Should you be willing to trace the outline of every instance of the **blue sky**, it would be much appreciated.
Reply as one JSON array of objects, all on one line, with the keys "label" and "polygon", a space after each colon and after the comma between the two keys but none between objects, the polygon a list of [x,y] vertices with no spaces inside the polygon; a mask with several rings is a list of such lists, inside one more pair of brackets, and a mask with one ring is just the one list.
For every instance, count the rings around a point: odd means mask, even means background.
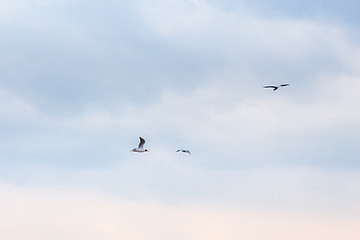
[{"label": "blue sky", "polygon": [[[45,239],[61,231],[67,239],[169,239],[176,235],[184,239],[221,239],[221,234],[228,232],[227,239],[293,239],[299,225],[303,230],[298,239],[345,239],[358,239],[360,187],[360,113],[358,109],[360,84],[359,31],[358,2],[352,1],[265,1],[165,0],[146,1],[16,0],[0,2],[0,188],[4,197],[0,202],[5,214],[0,226],[8,231],[0,233],[1,239]],[[145,137],[149,153],[135,154],[128,151],[137,146],[139,136]],[[273,92],[262,87],[269,84],[279,84],[289,82],[289,87]],[[15,234],[14,229],[25,227],[27,219],[34,219],[33,228]],[[177,148],[190,148],[192,155],[176,154]],[[36,226],[46,223],[49,230],[44,231]],[[15,210],[20,217],[24,222],[12,217]],[[60,220],[47,222],[43,219],[54,217]],[[267,223],[273,218],[273,229]],[[315,225],[319,235],[313,235]],[[248,229],[260,229],[259,234]],[[165,224],[168,230],[160,231]]]}]

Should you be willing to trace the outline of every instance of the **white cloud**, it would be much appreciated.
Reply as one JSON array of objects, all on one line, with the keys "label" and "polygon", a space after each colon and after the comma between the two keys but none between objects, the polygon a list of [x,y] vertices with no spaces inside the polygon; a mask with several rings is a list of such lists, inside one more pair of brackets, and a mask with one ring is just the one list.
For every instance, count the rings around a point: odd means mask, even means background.
[{"label": "white cloud", "polygon": [[4,89],[0,89],[0,120],[23,120],[28,121],[37,117],[38,114],[37,111],[33,105],[27,101],[8,91]]}]

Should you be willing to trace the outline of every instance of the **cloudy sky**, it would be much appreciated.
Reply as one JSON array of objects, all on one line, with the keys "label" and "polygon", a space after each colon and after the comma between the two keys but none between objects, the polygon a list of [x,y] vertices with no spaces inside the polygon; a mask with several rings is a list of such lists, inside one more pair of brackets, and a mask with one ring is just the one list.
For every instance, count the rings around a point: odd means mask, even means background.
[{"label": "cloudy sky", "polygon": [[[360,2],[350,0],[316,1],[246,0],[104,0],[0,0],[0,226],[0,239],[9,240],[87,239],[98,240],[132,239],[137,240],[200,239],[209,240],[231,239],[263,240],[302,239],[355,240],[360,238],[360,90]],[[138,136],[145,137],[148,153],[138,154],[129,151],[138,145]],[[289,87],[278,90],[263,89],[263,85],[289,83]],[[192,155],[176,153],[177,148],[191,149]]]}]

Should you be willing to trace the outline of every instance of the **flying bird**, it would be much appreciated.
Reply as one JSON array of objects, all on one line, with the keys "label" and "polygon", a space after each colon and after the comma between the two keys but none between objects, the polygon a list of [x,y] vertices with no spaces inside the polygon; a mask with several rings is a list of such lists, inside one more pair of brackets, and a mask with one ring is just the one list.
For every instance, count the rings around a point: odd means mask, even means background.
[{"label": "flying bird", "polygon": [[190,154],[190,151],[188,150],[183,149],[179,149],[175,152],[181,152]]},{"label": "flying bird", "polygon": [[281,87],[284,87],[290,85],[288,84],[282,84],[278,86],[273,85],[265,86],[263,87],[266,88],[273,88],[273,91],[275,91]]},{"label": "flying bird", "polygon": [[132,149],[131,152],[136,152],[140,153],[147,152],[148,150],[143,148],[144,144],[145,144],[145,140],[141,137],[139,137],[140,141],[140,142],[137,148]]}]

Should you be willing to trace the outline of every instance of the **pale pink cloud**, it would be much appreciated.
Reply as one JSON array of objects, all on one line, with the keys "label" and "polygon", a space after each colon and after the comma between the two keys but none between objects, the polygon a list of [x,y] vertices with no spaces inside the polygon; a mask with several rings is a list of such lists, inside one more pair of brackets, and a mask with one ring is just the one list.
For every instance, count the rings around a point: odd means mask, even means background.
[{"label": "pale pink cloud", "polygon": [[283,211],[279,212],[263,209],[246,209],[235,207],[215,204],[211,205],[194,204],[190,205],[168,205],[145,201],[131,201],[122,199],[96,192],[82,192],[75,190],[63,190],[22,188],[1,184],[0,188],[2,195],[0,202],[1,217],[0,222],[0,239],[7,240],[18,240],[29,239],[44,240],[71,239],[104,240],[126,239],[139,240],[196,239],[217,240],[223,239],[236,240],[240,239],[255,240],[265,239],[272,240],[290,239],[295,240],[311,239],[344,240],[358,240],[360,236],[360,219],[353,216],[323,214],[309,214],[296,211],[288,212]]}]

